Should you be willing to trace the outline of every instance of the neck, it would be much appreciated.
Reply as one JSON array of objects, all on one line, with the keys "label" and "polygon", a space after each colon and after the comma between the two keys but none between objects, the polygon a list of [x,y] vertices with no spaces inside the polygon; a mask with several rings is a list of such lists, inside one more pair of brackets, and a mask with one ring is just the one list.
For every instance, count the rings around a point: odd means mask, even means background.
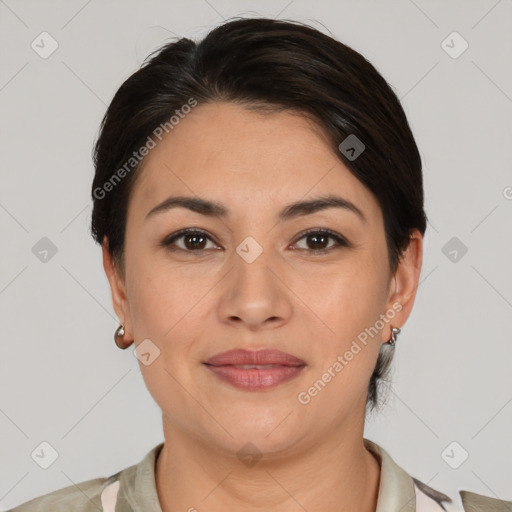
[{"label": "neck", "polygon": [[364,447],[362,431],[346,436],[333,435],[331,440],[288,455],[264,454],[260,460],[253,464],[243,465],[235,454],[223,452],[192,438],[182,431],[164,424],[165,443],[156,462],[156,485],[162,512],[207,510],[211,512],[240,509],[249,512],[265,510],[269,512],[296,512],[302,510],[335,510],[339,512],[375,512],[376,508],[380,478],[380,466],[378,460]]}]

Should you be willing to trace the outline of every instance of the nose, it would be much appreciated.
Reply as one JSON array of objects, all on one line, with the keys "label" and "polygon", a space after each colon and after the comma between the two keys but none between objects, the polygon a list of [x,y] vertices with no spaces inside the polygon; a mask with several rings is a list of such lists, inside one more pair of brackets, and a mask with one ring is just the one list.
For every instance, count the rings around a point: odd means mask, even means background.
[{"label": "nose", "polygon": [[286,277],[283,268],[264,251],[255,260],[249,263],[235,252],[233,258],[233,266],[224,280],[219,300],[218,311],[220,321],[253,331],[270,328],[275,328],[285,324],[289,321],[293,310],[291,299],[292,293],[286,284]]}]

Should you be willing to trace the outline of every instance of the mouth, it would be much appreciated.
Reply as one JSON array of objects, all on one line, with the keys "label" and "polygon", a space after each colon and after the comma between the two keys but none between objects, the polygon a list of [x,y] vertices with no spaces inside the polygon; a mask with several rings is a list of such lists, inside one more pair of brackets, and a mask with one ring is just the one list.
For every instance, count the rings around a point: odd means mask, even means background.
[{"label": "mouth", "polygon": [[273,388],[298,376],[307,365],[304,361],[290,354],[276,350],[249,351],[245,350],[232,350],[214,356],[203,363],[215,376],[237,388],[252,391],[259,391]]}]

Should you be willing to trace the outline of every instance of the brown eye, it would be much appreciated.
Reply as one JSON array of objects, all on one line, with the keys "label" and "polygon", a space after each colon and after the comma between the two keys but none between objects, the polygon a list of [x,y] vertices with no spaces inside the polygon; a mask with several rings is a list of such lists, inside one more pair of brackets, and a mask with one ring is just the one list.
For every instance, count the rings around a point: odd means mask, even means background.
[{"label": "brown eye", "polygon": [[[190,253],[195,252],[199,253],[207,249],[218,248],[213,242],[211,238],[203,231],[195,229],[181,230],[171,235],[161,242],[160,245],[174,251],[179,250]],[[343,246],[349,247],[349,243],[343,238],[337,234],[328,230],[322,229],[312,229],[302,234],[300,240],[306,240],[306,247],[299,247],[300,250],[305,250],[317,254],[322,254]],[[208,241],[212,242],[213,246],[207,247]],[[335,241],[330,246],[329,241]]]},{"label": "brown eye", "polygon": [[207,249],[206,245],[208,240],[212,241],[207,234],[199,230],[182,230],[172,235],[164,240],[161,245],[169,248],[172,250],[181,250],[189,252],[201,251]]},{"label": "brown eye", "polygon": [[185,234],[180,238],[183,238],[185,247],[192,250],[199,249],[204,249],[205,243],[207,237],[201,234]]},{"label": "brown eye", "polygon": [[[299,240],[306,239],[306,247],[299,248],[302,250],[309,250],[315,253],[323,253],[328,252],[332,249],[342,246],[348,246],[346,240],[331,231],[315,229],[316,230],[311,230],[303,234]],[[335,243],[329,246],[329,239],[334,240]]]},{"label": "brown eye", "polygon": [[322,233],[319,234],[311,234],[306,236],[306,240],[308,240],[308,242],[312,244],[312,248],[310,244],[310,247],[314,250],[319,250],[317,249],[323,250],[328,246],[329,240],[331,237]]}]

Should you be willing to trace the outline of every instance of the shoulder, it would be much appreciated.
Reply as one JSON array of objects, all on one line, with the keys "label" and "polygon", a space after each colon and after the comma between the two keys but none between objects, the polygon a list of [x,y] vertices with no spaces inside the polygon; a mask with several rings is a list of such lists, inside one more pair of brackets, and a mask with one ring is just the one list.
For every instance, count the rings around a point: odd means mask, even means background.
[{"label": "shoulder", "polygon": [[383,447],[374,442],[364,438],[365,447],[376,456],[380,463],[381,470],[377,510],[392,512],[398,511],[403,512],[512,512],[512,502],[486,496],[465,490],[460,490],[453,498],[433,488],[416,478],[399,466]]},{"label": "shoulder", "polygon": [[105,510],[105,501],[111,496],[112,491],[116,492],[119,486],[119,478],[120,472],[107,478],[96,478],[68,486],[32,499],[10,510],[9,512],[94,512]]},{"label": "shoulder", "polygon": [[464,490],[459,491],[460,499],[453,500],[445,494],[425,484],[412,476],[414,484],[416,499],[416,512],[512,512],[512,501],[506,501],[493,498]]},{"label": "shoulder", "polygon": [[71,485],[35,498],[19,505],[7,512],[126,512],[134,509],[147,510],[159,510],[159,505],[154,472],[156,459],[163,446],[163,442],[150,449],[142,460],[107,477],[96,478]]},{"label": "shoulder", "polygon": [[512,501],[507,501],[493,498],[468,491],[463,490],[459,491],[464,507],[465,512],[512,512]]}]

